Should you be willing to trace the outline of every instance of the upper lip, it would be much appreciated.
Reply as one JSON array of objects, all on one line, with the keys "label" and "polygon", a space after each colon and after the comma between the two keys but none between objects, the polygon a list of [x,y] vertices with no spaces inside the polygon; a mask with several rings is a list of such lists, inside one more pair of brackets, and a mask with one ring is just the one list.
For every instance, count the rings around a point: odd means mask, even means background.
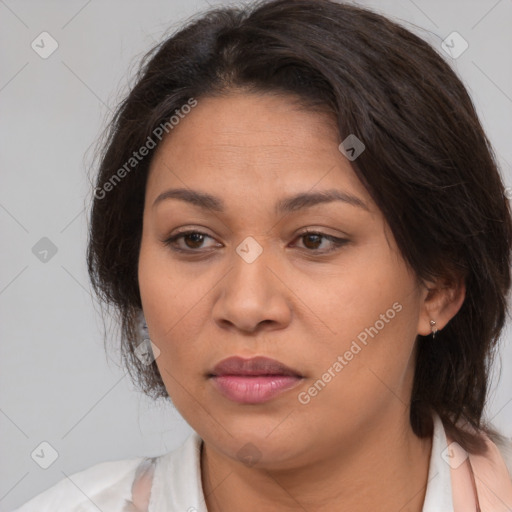
[{"label": "upper lip", "polygon": [[261,356],[245,359],[238,356],[233,356],[222,360],[214,367],[208,376],[229,375],[247,375],[251,376],[260,375],[286,375],[302,377],[302,375],[297,371],[276,360]]}]

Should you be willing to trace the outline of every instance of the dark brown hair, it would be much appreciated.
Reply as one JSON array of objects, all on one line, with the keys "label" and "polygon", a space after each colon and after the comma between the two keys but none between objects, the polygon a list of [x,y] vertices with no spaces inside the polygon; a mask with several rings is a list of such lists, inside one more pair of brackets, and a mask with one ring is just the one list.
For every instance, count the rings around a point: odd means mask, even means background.
[{"label": "dark brown hair", "polygon": [[168,396],[156,364],[144,365],[133,353],[140,340],[137,321],[141,306],[137,275],[146,179],[153,152],[113,184],[112,178],[155,131],[192,98],[228,93],[234,89],[260,93],[281,93],[300,99],[306,107],[331,111],[339,129],[340,141],[354,133],[367,147],[351,166],[387,220],[405,260],[420,279],[464,277],[467,291],[462,308],[435,339],[419,335],[410,416],[413,431],[420,437],[432,435],[432,409],[439,414],[449,432],[467,451],[482,452],[482,444],[456,422],[494,433],[482,418],[489,382],[489,374],[497,343],[506,319],[510,274],[512,235],[511,212],[493,152],[466,89],[451,68],[429,44],[401,26],[370,10],[326,0],[277,0],[244,7],[222,7],[200,15],[148,53],[143,60],[133,89],[120,105],[112,121],[104,147],[93,201],[87,259],[90,276],[97,295],[118,313],[122,332],[121,347],[124,361],[131,376],[144,392],[155,398]]}]

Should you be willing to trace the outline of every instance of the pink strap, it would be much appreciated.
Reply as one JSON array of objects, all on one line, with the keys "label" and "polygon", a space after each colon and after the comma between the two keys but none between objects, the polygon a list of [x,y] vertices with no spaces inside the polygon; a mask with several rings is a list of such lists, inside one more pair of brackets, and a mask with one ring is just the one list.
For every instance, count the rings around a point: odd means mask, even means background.
[{"label": "pink strap", "polygon": [[481,433],[489,450],[483,455],[468,454],[458,443],[452,441],[447,432],[448,450],[448,456],[453,462],[450,466],[454,512],[512,512],[512,480],[502,456],[498,448],[487,435]]}]

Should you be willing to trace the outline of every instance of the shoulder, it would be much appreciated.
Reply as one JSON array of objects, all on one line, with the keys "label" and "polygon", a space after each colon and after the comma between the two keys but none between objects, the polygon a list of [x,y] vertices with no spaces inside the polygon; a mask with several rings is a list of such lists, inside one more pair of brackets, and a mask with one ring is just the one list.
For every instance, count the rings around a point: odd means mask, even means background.
[{"label": "shoulder", "polygon": [[103,510],[121,510],[125,500],[131,500],[131,488],[138,466],[147,459],[143,457],[133,458],[99,463],[84,470],[67,476],[48,489],[29,500],[13,512],[77,512],[96,511],[103,506]]},{"label": "shoulder", "polygon": [[193,431],[188,439],[178,448],[155,457],[140,457],[100,463],[65,477],[56,484],[28,501],[12,512],[99,512],[139,512],[147,509],[150,497],[152,501],[152,510],[162,510],[189,509],[193,504],[198,512],[204,512],[201,483],[200,460],[201,438]]}]

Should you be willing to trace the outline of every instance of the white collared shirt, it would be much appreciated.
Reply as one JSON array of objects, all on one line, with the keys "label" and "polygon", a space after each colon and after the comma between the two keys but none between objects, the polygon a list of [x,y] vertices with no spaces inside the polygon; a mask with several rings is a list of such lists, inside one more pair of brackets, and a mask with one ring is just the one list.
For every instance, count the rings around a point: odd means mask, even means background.
[{"label": "white collared shirt", "polygon": [[454,512],[453,505],[450,465],[441,457],[448,444],[443,424],[437,413],[433,414],[434,427],[427,486],[422,512]]},{"label": "white collared shirt", "polygon": [[[62,480],[47,490],[28,501],[14,512],[97,512],[99,508],[104,512],[126,512],[133,509],[126,505],[131,501],[131,490],[137,468],[146,458],[141,457],[101,463]],[[155,467],[148,512],[207,512],[201,481],[200,454],[202,439],[194,431],[179,448],[155,459]],[[446,435],[441,419],[434,413],[434,430],[426,493],[422,512],[453,512],[453,506],[450,467],[442,456],[447,447]],[[509,452],[503,454],[509,469],[512,463]]]}]

